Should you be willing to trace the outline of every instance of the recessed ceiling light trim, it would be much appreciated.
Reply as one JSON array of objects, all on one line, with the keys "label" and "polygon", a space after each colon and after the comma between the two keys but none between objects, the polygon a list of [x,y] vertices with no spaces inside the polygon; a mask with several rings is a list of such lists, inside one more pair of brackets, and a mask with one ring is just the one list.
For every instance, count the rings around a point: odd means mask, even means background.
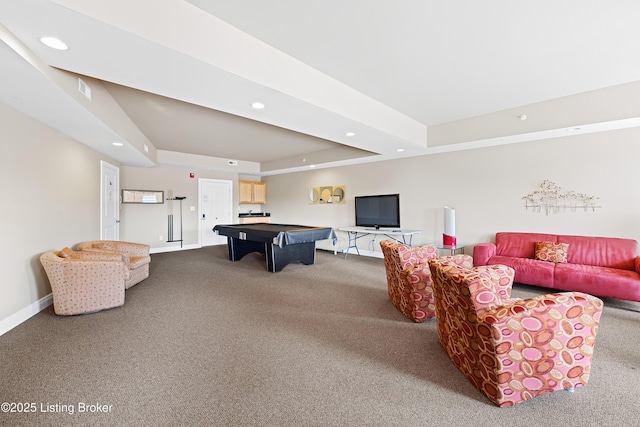
[{"label": "recessed ceiling light trim", "polygon": [[346,134],[344,134],[348,137],[352,137],[355,136],[355,132],[346,132]]},{"label": "recessed ceiling light trim", "polygon": [[261,102],[254,102],[251,104],[252,108],[260,110],[265,108],[265,104]]},{"label": "recessed ceiling light trim", "polygon": [[43,44],[51,48],[58,50],[68,50],[68,46],[63,42],[55,37],[45,36],[46,37],[41,37],[40,40]]},{"label": "recessed ceiling light trim", "polygon": [[112,142],[112,145],[118,147],[122,147],[124,144],[121,142]]}]

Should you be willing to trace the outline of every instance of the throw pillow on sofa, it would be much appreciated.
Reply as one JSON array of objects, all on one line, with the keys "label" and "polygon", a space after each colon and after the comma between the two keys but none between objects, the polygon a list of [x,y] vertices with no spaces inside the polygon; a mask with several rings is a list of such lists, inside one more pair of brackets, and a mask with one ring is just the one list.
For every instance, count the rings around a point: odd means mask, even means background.
[{"label": "throw pillow on sofa", "polygon": [[544,242],[538,241],[535,244],[535,260],[546,261],[556,263],[567,263],[567,255],[570,244],[564,243]]}]

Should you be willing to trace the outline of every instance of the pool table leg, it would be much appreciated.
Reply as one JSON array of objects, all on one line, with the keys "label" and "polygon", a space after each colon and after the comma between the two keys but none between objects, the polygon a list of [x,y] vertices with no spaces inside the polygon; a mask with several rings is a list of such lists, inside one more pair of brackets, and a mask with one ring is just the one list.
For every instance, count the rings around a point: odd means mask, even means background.
[{"label": "pool table leg", "polygon": [[265,246],[271,246],[268,244],[261,242],[242,240],[228,237],[228,247],[229,259],[232,261],[237,261],[246,255],[253,252],[258,252],[265,255],[266,251]]},{"label": "pool table leg", "polygon": [[315,264],[315,257],[316,251],[315,242],[308,242],[306,243],[293,244],[284,246],[282,248],[275,244],[266,244],[267,253],[266,255],[267,269],[272,272],[280,272],[285,266],[294,261],[301,261],[306,265]]}]

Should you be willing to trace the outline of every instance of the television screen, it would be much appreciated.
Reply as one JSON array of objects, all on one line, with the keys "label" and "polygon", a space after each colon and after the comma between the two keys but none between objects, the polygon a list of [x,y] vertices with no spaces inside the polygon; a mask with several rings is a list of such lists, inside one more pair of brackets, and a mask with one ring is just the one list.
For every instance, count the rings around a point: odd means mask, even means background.
[{"label": "television screen", "polygon": [[355,196],[355,206],[356,226],[367,227],[374,227],[378,229],[382,227],[391,228],[400,228],[400,222],[399,194],[391,194],[389,195],[361,196]]}]

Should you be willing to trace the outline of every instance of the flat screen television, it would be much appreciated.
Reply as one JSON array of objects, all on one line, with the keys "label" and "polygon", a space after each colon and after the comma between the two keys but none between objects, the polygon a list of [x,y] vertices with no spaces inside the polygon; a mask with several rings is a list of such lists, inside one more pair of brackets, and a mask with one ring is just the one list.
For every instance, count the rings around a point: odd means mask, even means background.
[{"label": "flat screen television", "polygon": [[390,194],[386,195],[355,196],[355,212],[356,226],[363,227],[375,227],[376,229],[385,228],[400,228],[400,215],[399,194]]}]

